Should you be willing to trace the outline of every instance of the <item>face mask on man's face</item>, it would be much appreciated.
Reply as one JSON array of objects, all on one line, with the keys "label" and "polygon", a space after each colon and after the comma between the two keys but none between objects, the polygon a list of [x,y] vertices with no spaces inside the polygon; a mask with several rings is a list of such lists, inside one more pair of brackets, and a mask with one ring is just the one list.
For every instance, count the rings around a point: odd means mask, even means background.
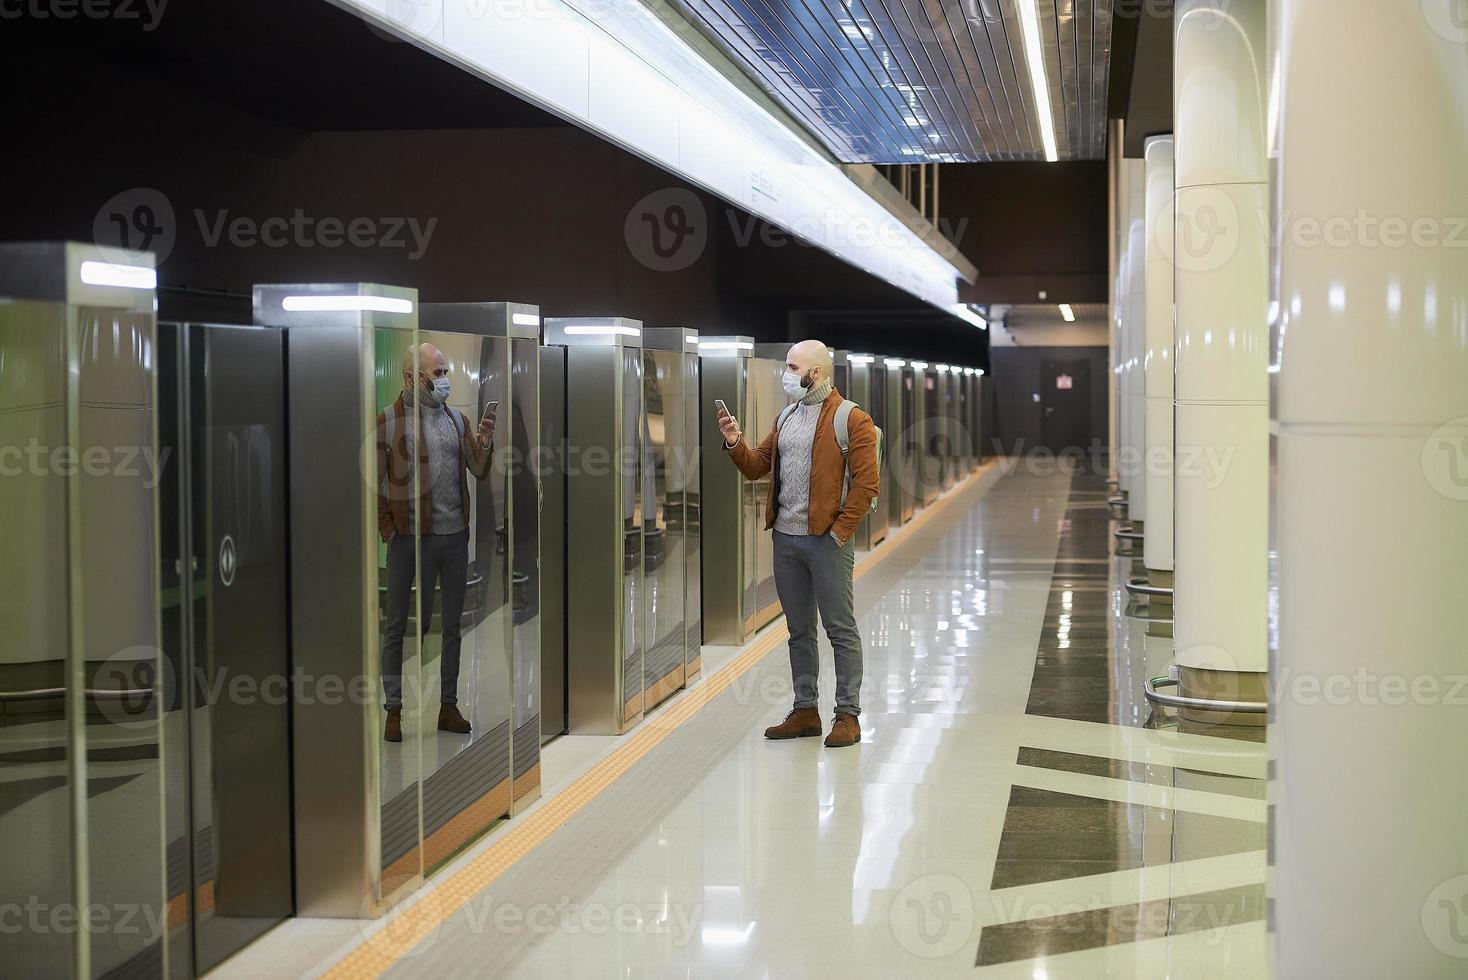
[{"label": "face mask on man's face", "polygon": [[806,383],[806,379],[802,375],[787,370],[782,375],[782,385],[787,395],[793,398],[803,397],[809,387]]},{"label": "face mask on man's face", "polygon": [[432,379],[430,391],[425,392],[435,405],[443,405],[448,399],[451,387],[449,378],[445,376]]}]

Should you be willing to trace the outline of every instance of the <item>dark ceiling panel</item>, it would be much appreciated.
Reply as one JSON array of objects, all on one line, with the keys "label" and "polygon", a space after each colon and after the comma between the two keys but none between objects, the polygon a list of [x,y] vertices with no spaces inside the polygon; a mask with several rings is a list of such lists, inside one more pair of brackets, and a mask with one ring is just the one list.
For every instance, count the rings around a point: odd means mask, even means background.
[{"label": "dark ceiling panel", "polygon": [[[841,161],[886,164],[1044,159],[1044,149],[1029,83],[1018,4],[1030,0],[675,0],[681,10]],[[1105,152],[1107,92],[1114,0],[1035,0],[1059,155],[1062,160],[1101,159]]]}]

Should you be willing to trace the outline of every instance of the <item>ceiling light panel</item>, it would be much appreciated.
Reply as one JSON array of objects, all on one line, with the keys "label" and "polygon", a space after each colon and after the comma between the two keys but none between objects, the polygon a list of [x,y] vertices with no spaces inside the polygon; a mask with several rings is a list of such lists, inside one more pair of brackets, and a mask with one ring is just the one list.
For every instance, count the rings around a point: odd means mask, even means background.
[{"label": "ceiling light panel", "polygon": [[1099,159],[1104,156],[1106,85],[1111,44],[1113,0],[674,0],[681,10],[841,161],[886,164],[1046,159],[1047,135],[1036,102],[1024,41],[1024,13],[1034,11],[1058,159]]}]

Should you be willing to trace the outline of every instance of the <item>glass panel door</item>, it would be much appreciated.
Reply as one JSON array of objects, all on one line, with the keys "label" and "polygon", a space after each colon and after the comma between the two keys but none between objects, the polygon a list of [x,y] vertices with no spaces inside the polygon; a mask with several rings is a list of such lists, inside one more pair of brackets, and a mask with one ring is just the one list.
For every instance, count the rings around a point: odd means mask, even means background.
[{"label": "glass panel door", "polygon": [[643,351],[644,393],[643,509],[645,565],[647,577],[645,612],[648,651],[645,660],[645,686],[649,709],[682,687],[685,679],[685,548],[683,524],[684,496],[680,466],[684,440],[684,355],[680,352],[648,349]]},{"label": "glass panel door", "polygon": [[[423,604],[418,585],[422,582],[420,556],[423,496],[421,483],[426,465],[420,410],[426,370],[418,344],[418,331],[377,327],[372,332],[375,403],[384,423],[387,458],[377,460],[388,469],[372,476],[391,504],[406,506],[407,532],[395,531],[387,542],[378,541],[377,588],[379,599],[380,681],[385,713],[379,772],[381,881],[379,898],[386,900],[401,889],[412,886],[423,873],[421,789],[424,739],[435,739],[439,697],[435,678],[433,698],[425,698],[422,667]],[[390,731],[394,711],[398,712],[396,732]]]},{"label": "glass panel door", "polygon": [[[66,309],[57,303],[0,301],[0,447],[22,460],[0,484],[0,540],[5,540],[6,558],[0,565],[0,875],[7,901],[34,901],[39,908],[73,908],[77,900],[72,859],[72,819],[70,799],[74,745],[69,737],[66,691],[69,631],[66,551],[56,546],[67,539],[67,488],[65,476],[46,464],[50,448],[66,445]],[[4,939],[5,973],[26,977],[67,976],[73,973],[75,937],[47,928],[23,928]],[[24,465],[23,449],[34,444],[39,465]]]},{"label": "glass panel door", "polygon": [[497,441],[509,448],[513,561],[513,632],[512,637],[513,721],[513,803],[528,803],[538,796],[541,731],[542,678],[540,669],[542,633],[541,511],[543,500],[542,475],[535,461],[541,445],[541,418],[540,351],[537,339],[515,338],[509,340],[512,408],[510,416],[511,430]]}]

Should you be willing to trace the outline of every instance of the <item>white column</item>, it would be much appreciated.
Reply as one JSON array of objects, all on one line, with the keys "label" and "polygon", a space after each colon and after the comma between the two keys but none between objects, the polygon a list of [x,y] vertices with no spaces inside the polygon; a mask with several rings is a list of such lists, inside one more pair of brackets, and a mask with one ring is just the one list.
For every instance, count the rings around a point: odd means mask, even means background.
[{"label": "white column", "polygon": [[1128,515],[1134,524],[1145,526],[1146,510],[1146,483],[1141,460],[1145,453],[1145,400],[1142,361],[1145,344],[1145,197],[1144,164],[1142,160],[1124,160],[1128,187],[1127,303],[1124,329],[1127,334],[1127,365],[1125,374],[1128,424],[1128,441],[1132,457],[1127,467],[1131,472]]},{"label": "white column", "polygon": [[1273,414],[1279,464],[1273,505],[1278,528],[1279,676],[1270,737],[1273,762],[1275,961],[1280,978],[1346,977],[1462,978],[1468,970],[1468,718],[1462,679],[1468,671],[1468,238],[1468,13],[1455,0],[1275,0],[1278,167],[1274,232],[1278,237],[1277,387]]},{"label": "white column", "polygon": [[1119,482],[1116,462],[1119,445],[1119,406],[1118,363],[1120,353],[1115,325],[1118,321],[1118,282],[1120,254],[1120,228],[1122,224],[1119,187],[1121,155],[1124,149],[1123,142],[1124,124],[1122,120],[1110,120],[1108,124],[1108,277],[1108,311],[1111,325],[1108,355],[1108,475],[1111,480]]},{"label": "white column", "polygon": [[[1114,329],[1118,354],[1117,367],[1117,409],[1118,425],[1117,478],[1121,491],[1129,496],[1132,489],[1132,476],[1135,468],[1129,461],[1134,452],[1130,414],[1130,338],[1129,323],[1131,300],[1129,289],[1131,256],[1130,245],[1131,212],[1130,173],[1128,161],[1123,157],[1118,160],[1117,206],[1117,278],[1114,284],[1116,296]],[[1118,154],[1124,152],[1124,148],[1118,148]]]},{"label": "white column", "polygon": [[[1268,477],[1268,181],[1266,144],[1266,0],[1184,0],[1175,7],[1176,321],[1176,512],[1174,633],[1181,695],[1193,697],[1263,702],[1267,675]],[[1264,715],[1223,716],[1186,711],[1194,719],[1262,723]]]},{"label": "white column", "polygon": [[1174,176],[1174,141],[1172,135],[1151,137],[1145,143],[1145,347],[1143,364],[1146,450],[1144,470],[1145,491],[1144,564],[1155,584],[1171,585],[1174,566],[1174,496],[1173,473],[1174,428],[1174,274],[1173,270]]}]

